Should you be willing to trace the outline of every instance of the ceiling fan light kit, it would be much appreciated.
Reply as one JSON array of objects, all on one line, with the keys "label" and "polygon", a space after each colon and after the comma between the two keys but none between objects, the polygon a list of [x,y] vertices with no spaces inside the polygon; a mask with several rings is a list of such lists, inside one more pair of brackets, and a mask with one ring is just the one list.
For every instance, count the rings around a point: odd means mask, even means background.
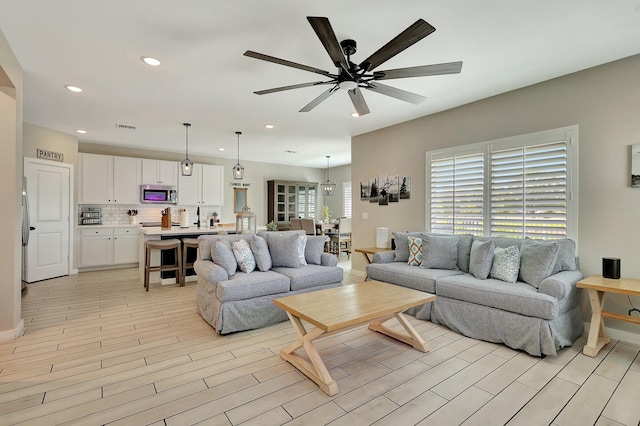
[{"label": "ceiling fan light kit", "polygon": [[190,123],[182,123],[186,130],[186,152],[185,159],[180,163],[180,167],[182,176],[191,176],[193,171],[193,162],[189,159],[188,154],[188,130],[191,125]]},{"label": "ceiling fan light kit", "polygon": [[417,105],[427,98],[420,95],[379,83],[380,80],[461,73],[462,61],[380,71],[373,71],[377,67],[435,31],[435,28],[422,19],[418,20],[359,64],[352,63],[351,56],[357,52],[355,41],[350,39],[338,41],[327,17],[307,17],[308,21],[323,45],[337,70],[335,73],[248,50],[243,54],[246,56],[322,75],[331,79],[327,81],[318,81],[279,87],[253,92],[260,95],[313,86],[326,85],[331,86],[298,112],[309,112],[339,89],[347,91],[359,117],[370,112],[361,90],[361,88]]}]

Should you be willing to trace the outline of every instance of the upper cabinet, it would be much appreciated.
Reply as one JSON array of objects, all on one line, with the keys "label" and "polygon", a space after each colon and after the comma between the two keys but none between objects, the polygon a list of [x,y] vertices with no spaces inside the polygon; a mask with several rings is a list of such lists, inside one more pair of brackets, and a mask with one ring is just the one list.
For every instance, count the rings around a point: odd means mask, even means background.
[{"label": "upper cabinet", "polygon": [[224,167],[218,165],[198,164],[194,164],[193,172],[191,176],[186,176],[178,175],[178,205],[198,205],[223,206],[223,201],[224,190],[223,181]]},{"label": "upper cabinet", "polygon": [[173,186],[177,186],[178,162],[147,159],[142,159],[142,184],[156,184]]},{"label": "upper cabinet", "polygon": [[141,181],[141,160],[136,158],[118,157],[103,155],[79,153],[78,158],[79,172],[78,192],[79,204],[139,204],[139,188]]}]

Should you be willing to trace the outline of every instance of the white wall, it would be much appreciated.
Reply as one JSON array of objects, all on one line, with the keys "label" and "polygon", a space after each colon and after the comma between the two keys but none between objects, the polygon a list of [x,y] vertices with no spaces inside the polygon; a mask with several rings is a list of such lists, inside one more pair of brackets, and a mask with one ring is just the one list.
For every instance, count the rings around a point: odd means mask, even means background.
[{"label": "white wall", "polygon": [[21,215],[22,165],[22,134],[23,76],[22,69],[2,33],[0,31],[0,139],[3,153],[0,157],[0,197],[6,205],[0,223],[0,240],[2,256],[0,256],[0,269],[3,277],[0,281],[0,340],[8,340],[16,337],[22,332],[23,324],[21,317]]},{"label": "white wall", "polygon": [[[352,179],[354,188],[360,181],[382,173],[412,176],[412,198],[382,207],[359,200],[358,192],[354,190],[353,246],[360,247],[375,245],[375,227],[387,226],[392,230],[425,230],[425,151],[479,142],[577,124],[579,128],[579,220],[578,249],[582,271],[586,275],[601,274],[601,257],[621,257],[623,276],[640,278],[640,263],[637,258],[640,239],[640,189],[630,188],[630,146],[640,142],[640,54],[632,57],[524,88],[443,112],[352,138]],[[629,307],[626,297],[607,297],[606,309],[626,314]],[[611,322],[606,325],[638,333],[637,326],[619,322]],[[353,269],[364,270],[364,262],[361,256],[354,256]],[[590,312],[585,294],[582,311]],[[369,220],[361,219],[363,211],[368,213]],[[640,306],[640,298],[634,298],[635,305]]]},{"label": "white wall", "polygon": [[23,157],[37,158],[37,149],[41,149],[61,153],[63,154],[63,162],[76,165],[77,161],[78,144],[78,140],[76,136],[54,130],[29,123],[23,123]]}]

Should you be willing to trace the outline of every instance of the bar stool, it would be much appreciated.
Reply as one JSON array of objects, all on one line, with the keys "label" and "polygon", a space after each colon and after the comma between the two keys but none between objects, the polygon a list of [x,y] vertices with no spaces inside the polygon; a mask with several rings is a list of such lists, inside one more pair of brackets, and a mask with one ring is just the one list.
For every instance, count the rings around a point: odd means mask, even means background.
[{"label": "bar stool", "polygon": [[[145,270],[144,285],[147,291],[149,291],[149,278],[150,272],[165,271],[176,271],[176,280],[180,286],[184,286],[184,281],[182,273],[182,259],[181,240],[177,239],[166,239],[164,240],[150,240],[145,243]],[[162,265],[162,252],[165,250],[175,250],[174,264]],[[151,266],[151,254],[152,250],[160,250],[160,266]]]},{"label": "bar stool", "polygon": [[182,264],[183,268],[182,273],[183,278],[186,282],[187,270],[189,269],[193,269],[194,262],[188,262],[188,249],[193,248],[197,251],[199,244],[199,240],[196,238],[182,238],[183,247],[183,251],[182,256],[183,254]]}]

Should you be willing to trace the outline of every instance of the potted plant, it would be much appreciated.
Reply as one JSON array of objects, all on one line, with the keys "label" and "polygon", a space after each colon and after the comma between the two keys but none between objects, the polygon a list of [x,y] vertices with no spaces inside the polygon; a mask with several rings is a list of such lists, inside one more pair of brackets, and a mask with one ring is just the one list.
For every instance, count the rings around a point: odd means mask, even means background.
[{"label": "potted plant", "polygon": [[277,231],[277,225],[273,220],[267,224],[266,225],[267,231]]}]

